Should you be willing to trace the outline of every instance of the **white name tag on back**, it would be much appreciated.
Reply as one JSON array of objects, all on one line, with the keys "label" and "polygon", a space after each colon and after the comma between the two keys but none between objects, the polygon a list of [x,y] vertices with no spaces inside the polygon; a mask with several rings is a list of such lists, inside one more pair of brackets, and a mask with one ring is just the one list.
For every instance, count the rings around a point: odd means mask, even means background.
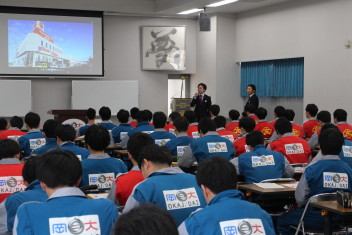
[{"label": "white name tag on back", "polygon": [[111,188],[115,180],[114,173],[104,173],[100,174],[90,174],[88,175],[89,185],[97,185],[99,189],[104,188]]},{"label": "white name tag on back", "polygon": [[300,143],[296,143],[294,144],[285,144],[285,148],[286,154],[299,154],[304,153],[304,149],[302,144]]},{"label": "white name tag on back", "polygon": [[167,190],[163,191],[165,201],[167,209],[167,210],[186,209],[184,208],[196,207],[200,206],[200,202],[195,188],[193,186],[192,188],[188,188],[179,190]]},{"label": "white name tag on back", "polygon": [[275,163],[273,155],[266,155],[268,156],[262,155],[264,156],[254,156],[250,157],[252,158],[252,167],[258,167],[271,165],[275,165]]},{"label": "white name tag on back", "polygon": [[221,136],[224,137],[228,139],[233,143],[235,141],[233,135],[225,135]]},{"label": "white name tag on back", "polygon": [[344,157],[352,157],[352,146],[349,146],[343,145],[342,149],[343,151]]},{"label": "white name tag on back", "polygon": [[198,132],[192,132],[192,137],[195,139],[200,138],[200,136]]},{"label": "white name tag on back", "polygon": [[43,144],[44,146],[46,142],[45,138],[39,138],[35,139],[30,139],[29,142],[31,151],[32,150],[43,146]]},{"label": "white name tag on back", "polygon": [[323,172],[323,187],[326,188],[340,188],[347,189],[349,184],[348,183],[348,175],[345,173],[324,172]]},{"label": "white name tag on back", "polygon": [[228,152],[227,146],[225,142],[214,142],[212,143],[207,143],[208,147],[208,149],[209,153],[224,152]]},{"label": "white name tag on back", "polygon": [[235,220],[223,221],[219,223],[221,230],[222,235],[236,235],[249,234],[247,235],[253,234],[257,234],[266,235],[265,230],[262,222],[261,219],[239,219]]},{"label": "white name tag on back", "polygon": [[121,140],[125,138],[128,134],[128,132],[120,132],[120,138]]},{"label": "white name tag on back", "polygon": [[177,146],[177,157],[181,157],[184,153],[185,149],[187,146]]},{"label": "white name tag on back", "polygon": [[86,215],[84,216],[63,217],[53,218],[49,218],[49,221],[50,235],[70,235],[74,234],[87,235],[92,235],[101,234],[99,219],[98,215]]},{"label": "white name tag on back", "polygon": [[26,186],[24,185],[22,176],[8,176],[4,177],[0,177],[0,194],[5,194],[19,192],[23,192],[26,188]]},{"label": "white name tag on back", "polygon": [[163,146],[169,141],[171,140],[169,139],[156,139],[155,141],[155,145],[156,144],[160,146]]}]

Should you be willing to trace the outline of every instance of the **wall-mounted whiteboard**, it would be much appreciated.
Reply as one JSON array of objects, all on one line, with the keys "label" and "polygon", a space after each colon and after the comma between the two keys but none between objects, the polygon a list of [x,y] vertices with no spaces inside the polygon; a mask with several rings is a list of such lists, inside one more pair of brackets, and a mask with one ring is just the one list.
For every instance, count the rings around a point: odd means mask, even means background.
[{"label": "wall-mounted whiteboard", "polygon": [[112,115],[116,115],[117,112],[121,109],[125,109],[129,110],[133,107],[138,107],[138,92],[139,90],[138,85],[138,81],[92,81],[72,80],[72,109],[85,109],[92,108],[96,109],[98,115],[99,109],[103,106],[108,106],[112,111]]},{"label": "wall-mounted whiteboard", "polygon": [[0,116],[3,117],[21,116],[25,116],[31,109],[32,104],[31,87],[31,80],[0,80]]}]

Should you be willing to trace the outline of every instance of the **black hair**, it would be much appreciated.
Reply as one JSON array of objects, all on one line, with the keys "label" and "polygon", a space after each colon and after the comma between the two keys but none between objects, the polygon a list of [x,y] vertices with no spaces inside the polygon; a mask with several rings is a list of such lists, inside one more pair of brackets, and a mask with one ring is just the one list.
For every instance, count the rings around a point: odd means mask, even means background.
[{"label": "black hair", "polygon": [[146,146],[141,150],[141,151],[139,155],[138,164],[139,168],[142,169],[142,165],[144,160],[145,159],[155,164],[160,165],[166,165],[170,166],[172,162],[172,158],[170,152],[168,148],[164,146],[159,146],[155,144],[151,144]]},{"label": "black hair", "polygon": [[284,113],[284,117],[290,121],[293,121],[295,116],[295,114],[294,110],[290,109],[286,109]]},{"label": "black hair", "polygon": [[110,143],[110,135],[108,130],[104,126],[98,125],[92,125],[88,127],[85,134],[85,141],[88,146],[92,149],[98,151],[102,151],[106,149]]},{"label": "black hair", "polygon": [[134,133],[129,139],[127,145],[127,149],[128,151],[132,156],[135,161],[138,162],[140,153],[143,148],[148,145],[153,144],[154,144],[154,140],[149,135],[145,133],[137,132],[138,133]]},{"label": "black hair", "polygon": [[193,111],[186,111],[184,114],[184,116],[189,122],[190,123],[196,122],[196,113]]},{"label": "black hair", "polygon": [[6,128],[8,124],[7,120],[4,118],[0,118],[0,130],[6,130]]},{"label": "black hair", "polygon": [[214,116],[218,116],[218,115],[220,112],[220,106],[216,104],[214,104],[210,106],[210,111]]},{"label": "black hair", "polygon": [[100,118],[101,116],[102,121],[110,120],[111,116],[111,111],[109,107],[104,106],[100,108],[99,113]]},{"label": "black hair", "polygon": [[114,226],[114,235],[152,235],[159,234],[178,235],[177,227],[173,218],[170,213],[156,205],[152,204],[144,204],[139,206],[124,214],[120,215]]},{"label": "black hair", "polygon": [[211,190],[214,194],[218,194],[226,190],[235,190],[237,187],[237,175],[235,166],[226,159],[222,157],[211,157],[201,162],[198,167],[196,175],[197,183],[199,186],[203,185]]},{"label": "black hair", "polygon": [[133,119],[136,119],[137,118],[136,114],[140,111],[137,107],[134,107],[130,109],[130,114]]},{"label": "black hair", "polygon": [[216,126],[214,121],[209,118],[203,118],[199,121],[198,128],[198,132],[201,133],[205,134],[209,132],[210,131],[216,131]]},{"label": "black hair", "polygon": [[292,126],[291,122],[287,119],[282,117],[283,118],[280,118],[276,121],[274,126],[276,130],[278,133],[279,134],[284,135],[284,134],[292,132]]},{"label": "black hair", "polygon": [[55,131],[55,135],[63,142],[69,141],[72,142],[75,140],[76,136],[76,132],[74,128],[71,125],[67,124],[60,124],[62,125],[58,125]]},{"label": "black hair", "polygon": [[10,139],[4,139],[0,140],[0,160],[4,158],[13,158],[15,155],[20,153],[21,152],[21,148],[19,144],[14,140]]},{"label": "black hair", "polygon": [[37,113],[31,112],[30,112],[25,115],[25,119],[24,120],[26,124],[27,124],[30,129],[38,128],[38,127],[40,123],[40,117]]},{"label": "black hair", "polygon": [[244,110],[246,112],[250,112],[248,113],[254,114],[256,110],[256,107],[252,104],[249,103],[245,105]]},{"label": "black hair", "polygon": [[166,124],[167,120],[167,119],[166,115],[162,112],[155,112],[153,116],[153,124],[155,128],[164,128]]},{"label": "black hair", "polygon": [[258,120],[262,120],[266,118],[267,114],[267,110],[265,108],[261,107],[260,107],[255,111],[255,115],[260,119]]},{"label": "black hair", "polygon": [[151,122],[151,121],[153,118],[153,114],[150,110],[146,109],[143,111],[145,111],[147,115],[147,119],[149,119],[146,121],[150,122]]},{"label": "black hair", "polygon": [[184,117],[180,116],[176,118],[175,118],[173,122],[173,124],[175,128],[178,132],[186,132],[188,130],[189,124],[188,120]]},{"label": "black hair", "polygon": [[121,109],[120,109],[117,114],[117,119],[118,119],[120,123],[127,123],[129,119],[129,112],[127,110]]},{"label": "black hair", "polygon": [[248,85],[247,86],[247,87],[251,87],[252,89],[252,90],[256,91],[256,86],[254,84],[250,84]]},{"label": "black hair", "polygon": [[76,184],[81,177],[82,173],[82,168],[81,163],[77,157],[73,152],[66,150],[55,150],[53,151],[49,151],[43,154],[40,158],[37,168],[37,176],[40,181],[46,184],[47,187],[49,188],[66,187],[64,186],[72,187]]},{"label": "black hair", "polygon": [[25,163],[22,170],[22,176],[25,181],[29,184],[30,184],[37,179],[36,170],[37,172],[38,161],[40,160],[40,156],[31,156]]},{"label": "black hair", "polygon": [[141,111],[139,111],[136,115],[136,119],[138,123],[145,121],[148,121],[148,114],[143,110]]},{"label": "black hair", "polygon": [[15,127],[19,129],[22,129],[24,123],[22,118],[17,116],[13,116],[10,120],[10,123],[11,127]]},{"label": "black hair", "polygon": [[331,127],[332,124],[325,124],[321,129],[320,136],[319,134],[318,140],[322,154],[325,155],[338,155],[341,151],[342,147],[344,143],[344,138],[342,134],[338,128],[336,127]]},{"label": "black hair", "polygon": [[260,145],[264,145],[264,136],[262,132],[258,131],[254,131],[252,132],[247,135],[246,136],[246,144],[249,145],[254,148],[255,146]]},{"label": "black hair", "polygon": [[56,138],[56,129],[59,125],[60,124],[56,121],[52,119],[48,119],[47,122],[46,120],[43,126],[43,130],[45,134],[46,138]]},{"label": "black hair", "polygon": [[284,117],[284,113],[285,109],[283,106],[276,106],[274,110],[274,112],[276,115],[276,117],[281,118],[279,117]]},{"label": "black hair", "polygon": [[199,83],[197,86],[197,87],[202,86],[204,90],[207,90],[207,85],[203,83]]},{"label": "black hair", "polygon": [[169,118],[173,121],[178,117],[182,116],[181,115],[179,112],[176,111],[172,112],[169,116]]},{"label": "black hair", "polygon": [[333,114],[334,119],[335,119],[339,122],[345,122],[347,119],[347,112],[343,109],[336,109]]},{"label": "black hair", "polygon": [[94,120],[96,116],[96,110],[92,108],[89,108],[86,112],[86,116],[88,120]]},{"label": "black hair", "polygon": [[226,124],[226,118],[223,116],[218,116],[214,118],[214,121],[216,125],[216,128],[221,128],[221,127],[225,128]]},{"label": "black hair", "polygon": [[229,111],[229,118],[232,120],[238,120],[240,115],[240,113],[236,110],[233,109]]},{"label": "black hair", "polygon": [[254,119],[248,117],[244,117],[239,120],[239,128],[243,128],[246,132],[247,133],[249,133],[253,131],[256,125],[255,121],[254,120]]},{"label": "black hair", "polygon": [[308,104],[305,109],[305,111],[309,113],[311,116],[315,117],[317,115],[318,111],[318,107],[314,104]]},{"label": "black hair", "polygon": [[317,115],[317,120],[322,121],[320,122],[326,123],[326,124],[331,122],[331,115],[329,111],[324,110],[320,111]]}]

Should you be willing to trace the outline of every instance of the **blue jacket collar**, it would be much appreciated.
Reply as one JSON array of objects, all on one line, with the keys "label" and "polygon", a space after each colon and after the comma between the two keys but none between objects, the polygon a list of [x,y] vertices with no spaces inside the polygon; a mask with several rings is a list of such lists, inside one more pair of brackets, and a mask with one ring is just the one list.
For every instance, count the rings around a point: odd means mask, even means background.
[{"label": "blue jacket collar", "polygon": [[215,204],[223,200],[223,199],[230,198],[235,198],[243,200],[244,199],[244,195],[240,191],[232,189],[228,190],[226,190],[216,195],[215,197],[211,199],[208,205],[209,206],[213,204]]}]

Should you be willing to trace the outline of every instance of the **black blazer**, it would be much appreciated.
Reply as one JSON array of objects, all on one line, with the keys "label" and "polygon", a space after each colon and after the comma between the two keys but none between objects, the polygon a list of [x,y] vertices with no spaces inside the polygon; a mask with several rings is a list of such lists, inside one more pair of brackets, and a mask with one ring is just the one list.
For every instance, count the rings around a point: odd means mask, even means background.
[{"label": "black blazer", "polygon": [[256,94],[252,95],[252,97],[249,97],[248,102],[247,100],[246,105],[249,104],[250,104],[254,105],[256,109],[259,107],[259,100]]},{"label": "black blazer", "polygon": [[193,98],[190,104],[191,108],[195,106],[195,112],[197,117],[197,121],[200,121],[200,119],[205,117],[210,118],[210,107],[212,103],[211,101],[211,97],[205,94],[204,93],[203,99],[201,104],[200,101],[199,95],[194,97]]}]

